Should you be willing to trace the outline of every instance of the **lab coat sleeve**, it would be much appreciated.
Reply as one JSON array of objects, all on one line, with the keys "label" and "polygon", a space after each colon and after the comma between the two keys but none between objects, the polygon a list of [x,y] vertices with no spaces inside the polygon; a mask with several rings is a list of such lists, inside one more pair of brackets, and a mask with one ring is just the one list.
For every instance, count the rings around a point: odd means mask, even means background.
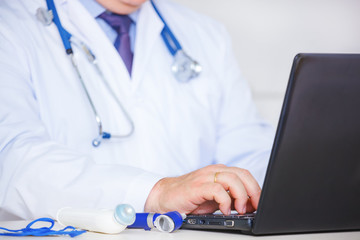
[{"label": "lab coat sleeve", "polygon": [[219,115],[216,155],[216,163],[222,163],[231,166],[235,166],[249,170],[261,186],[263,182],[270,154],[274,135],[274,131],[272,127],[259,116],[252,98],[250,89],[246,81],[241,75],[238,65],[232,50],[230,38],[223,28],[220,36],[224,36],[222,53],[224,53],[221,57],[219,62],[222,68],[219,68],[223,77],[221,80],[222,92]]},{"label": "lab coat sleeve", "polygon": [[121,203],[128,203],[134,206],[137,211],[143,211],[143,207],[149,193],[153,186],[162,176],[150,173],[137,168],[122,165],[108,164],[97,164],[88,156],[71,149],[52,140],[49,136],[40,118],[38,104],[31,79],[31,74],[27,61],[27,51],[21,47],[21,43],[16,41],[18,39],[0,31],[0,165],[0,220],[25,219],[31,219],[41,217],[55,217],[58,209],[68,206],[90,208],[112,208]]}]

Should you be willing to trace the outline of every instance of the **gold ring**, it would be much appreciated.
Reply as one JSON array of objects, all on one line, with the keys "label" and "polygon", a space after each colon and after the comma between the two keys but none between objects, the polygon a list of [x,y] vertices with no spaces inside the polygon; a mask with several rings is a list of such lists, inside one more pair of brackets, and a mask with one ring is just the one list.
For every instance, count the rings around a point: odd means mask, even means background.
[{"label": "gold ring", "polygon": [[216,172],[214,176],[214,183],[217,183],[217,174],[221,173],[220,172]]}]

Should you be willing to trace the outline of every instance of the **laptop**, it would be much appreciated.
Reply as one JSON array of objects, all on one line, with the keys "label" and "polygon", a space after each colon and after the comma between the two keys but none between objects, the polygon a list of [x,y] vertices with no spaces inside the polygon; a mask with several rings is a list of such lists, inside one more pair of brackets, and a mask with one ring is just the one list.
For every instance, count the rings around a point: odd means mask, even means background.
[{"label": "laptop", "polygon": [[224,216],[220,214],[198,215],[188,215],[182,227],[186,229],[194,229],[235,230],[243,233],[257,235],[332,231],[360,230],[360,54],[298,54],[294,60],[278,126],[257,212],[253,214]]}]

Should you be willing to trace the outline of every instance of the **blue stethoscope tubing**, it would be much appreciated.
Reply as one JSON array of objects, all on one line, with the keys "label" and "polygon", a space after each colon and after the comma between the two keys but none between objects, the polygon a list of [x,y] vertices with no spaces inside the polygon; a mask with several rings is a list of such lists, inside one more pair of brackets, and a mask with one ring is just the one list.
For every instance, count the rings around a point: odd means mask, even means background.
[{"label": "blue stethoscope tubing", "polygon": [[61,23],[53,0],[46,0],[47,6],[48,6],[48,10],[51,11],[51,12],[53,16],[53,21],[56,26],[58,30],[63,43],[65,49],[67,54],[69,55],[73,53],[70,41],[70,39],[72,35],[64,29]]},{"label": "blue stethoscope tubing", "polygon": [[164,27],[161,33],[162,39],[163,37],[164,42],[172,56],[175,56],[176,52],[182,50],[182,46],[181,45],[169,27],[164,19],[153,1],[154,0],[150,0],[151,3],[155,11],[164,25]]},{"label": "blue stethoscope tubing", "polygon": [[[71,56],[71,59],[85,92],[94,114],[99,130],[99,135],[92,142],[93,147],[98,147],[103,139],[118,138],[125,138],[131,136],[136,128],[130,116],[108,84],[103,75],[99,67],[97,66],[95,57],[90,50],[90,49],[83,45],[82,46],[86,53],[89,61],[94,64],[111,94],[117,102],[129,123],[130,129],[128,133],[123,135],[113,135],[102,130],[102,122],[84,82],[82,78],[79,70],[73,58],[73,52],[71,44],[71,39],[72,35],[67,31],[63,27],[60,20],[53,0],[46,0],[48,10],[52,15],[52,19],[58,30],[67,55]],[[199,75],[202,69],[199,63],[188,56],[162,16],[155,4],[153,0],[149,0],[158,16],[164,24],[164,27],[161,33],[162,38],[169,52],[174,58],[174,62],[171,67],[174,77],[180,82],[187,82]]]},{"label": "blue stethoscope tubing", "polygon": [[[163,40],[169,51],[173,56],[179,51],[183,49],[180,43],[175,36],[169,27],[156,6],[153,0],[150,0],[151,3],[155,11],[163,23],[164,27],[161,33]],[[48,10],[52,12],[53,16],[53,21],[57,27],[67,54],[71,54],[72,53],[72,49],[70,39],[72,35],[67,31],[64,29],[59,18],[55,5],[53,0],[46,0],[48,8]]]}]

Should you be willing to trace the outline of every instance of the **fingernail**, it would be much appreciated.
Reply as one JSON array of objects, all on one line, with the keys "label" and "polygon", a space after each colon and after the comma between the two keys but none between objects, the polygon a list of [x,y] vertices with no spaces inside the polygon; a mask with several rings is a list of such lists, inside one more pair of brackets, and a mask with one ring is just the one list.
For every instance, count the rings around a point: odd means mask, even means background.
[{"label": "fingernail", "polygon": [[232,214],[231,213],[231,209],[228,210],[228,215]]}]

